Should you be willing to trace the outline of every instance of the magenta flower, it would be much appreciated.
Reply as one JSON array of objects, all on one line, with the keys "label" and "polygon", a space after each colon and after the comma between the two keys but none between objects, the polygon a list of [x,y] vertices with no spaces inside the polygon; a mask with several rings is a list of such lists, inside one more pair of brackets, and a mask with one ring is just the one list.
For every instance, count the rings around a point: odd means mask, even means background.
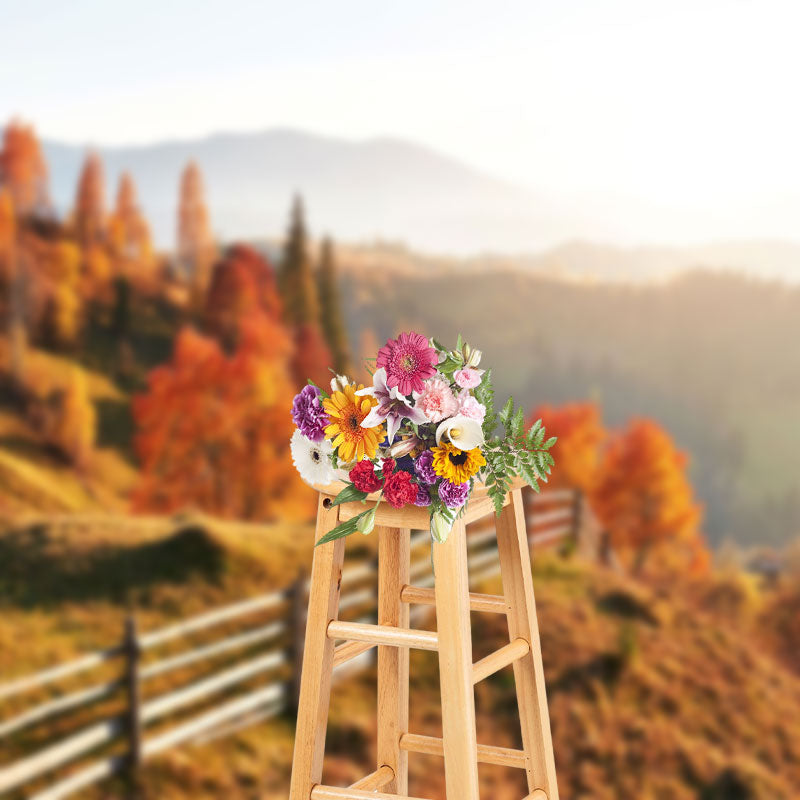
[{"label": "magenta flower", "polygon": [[375,397],[378,402],[371,410],[361,423],[362,427],[369,428],[376,427],[385,421],[387,425],[387,435],[390,446],[404,418],[408,419],[417,424],[421,424],[427,421],[423,412],[410,404],[408,400],[400,394],[397,387],[390,388],[387,379],[387,372],[385,368],[380,368],[373,374],[373,386],[356,391],[356,395],[362,396],[369,395]]},{"label": "magenta flower", "polygon": [[302,434],[315,443],[321,442],[324,438],[324,429],[331,421],[322,406],[321,392],[317,387],[309,384],[305,386],[294,398],[292,412],[293,421]]},{"label": "magenta flower", "polygon": [[440,498],[448,508],[452,509],[462,507],[467,500],[470,490],[470,486],[469,482],[459,483],[453,483],[448,480],[443,479],[439,485],[438,492]]},{"label": "magenta flower", "polygon": [[385,368],[387,377],[387,385],[391,388],[397,387],[401,394],[408,395],[413,391],[420,392],[423,388],[424,380],[435,375],[438,358],[436,350],[430,346],[427,339],[422,335],[412,332],[400,333],[396,340],[389,340],[378,352],[376,366]]},{"label": "magenta flower", "polygon": [[432,467],[433,459],[433,454],[431,450],[425,450],[414,460],[414,469],[419,479],[424,483],[430,485],[434,484],[439,479]]},{"label": "magenta flower", "polygon": [[420,507],[427,507],[431,505],[431,498],[428,489],[422,485],[417,485],[417,496],[413,504]]}]

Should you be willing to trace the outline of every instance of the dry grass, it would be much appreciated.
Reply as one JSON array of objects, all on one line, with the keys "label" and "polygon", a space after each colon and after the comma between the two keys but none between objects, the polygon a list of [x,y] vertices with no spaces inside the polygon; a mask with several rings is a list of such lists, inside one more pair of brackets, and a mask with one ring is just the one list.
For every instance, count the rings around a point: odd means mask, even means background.
[{"label": "dry grass", "polygon": [[[800,678],[756,643],[764,600],[749,583],[726,578],[683,586],[646,588],[598,569],[546,556],[538,560],[535,578],[560,784],[563,798],[674,800],[792,800],[800,795]],[[311,530],[308,526],[230,524],[199,517],[173,519],[83,516],[6,530],[0,541],[7,549],[0,562],[3,596],[0,620],[0,674],[23,672],[117,640],[126,600],[136,598],[143,628],[149,629],[206,608],[285,585],[299,564],[310,564]],[[156,760],[145,769],[144,796],[161,800],[285,798],[292,750],[292,720],[284,718],[262,723],[212,743],[187,745]],[[345,786],[374,767],[374,671],[338,684],[332,707],[325,780]],[[512,678],[508,669],[478,686],[479,739],[488,743],[519,746]],[[439,735],[438,666],[432,653],[413,653],[412,729]],[[435,800],[444,796],[440,760],[411,756],[412,793]],[[482,766],[483,796],[498,800],[514,800],[525,794],[519,773]],[[476,659],[507,638],[504,621],[490,615],[474,615]],[[90,798],[123,797],[121,782],[84,794]],[[60,735],[70,728],[60,723],[40,736]]]}]

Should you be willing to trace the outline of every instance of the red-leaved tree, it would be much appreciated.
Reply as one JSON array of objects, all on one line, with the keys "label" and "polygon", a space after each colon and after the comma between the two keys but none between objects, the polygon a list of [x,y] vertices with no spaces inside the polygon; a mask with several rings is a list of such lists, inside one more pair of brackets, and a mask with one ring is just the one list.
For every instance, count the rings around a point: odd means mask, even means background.
[{"label": "red-leaved tree", "polygon": [[543,405],[536,408],[531,416],[531,423],[541,418],[548,434],[559,438],[551,451],[556,462],[549,483],[554,488],[577,488],[586,491],[591,489],[596,480],[602,445],[608,435],[603,425],[600,410],[595,403],[588,402],[575,402],[561,406]]},{"label": "red-leaved tree", "polygon": [[309,513],[309,498],[291,463],[288,446],[293,427],[289,413],[293,394],[287,368],[290,345],[282,325],[262,314],[244,321],[236,352],[228,357],[217,341],[186,327],[176,340],[172,361],[150,372],[147,392],[135,398],[133,408],[137,431],[134,443],[142,465],[142,477],[133,497],[135,509],[167,512],[186,507],[196,507],[221,516],[255,519],[276,518],[298,518]]},{"label": "red-leaved tree", "polygon": [[606,447],[590,497],[593,510],[600,521],[611,545],[621,555],[630,557],[635,572],[641,572],[649,555],[657,548],[665,545],[666,563],[673,568],[680,560],[675,557],[679,551],[686,553],[685,564],[697,562],[701,509],[694,499],[693,490],[686,473],[687,455],[677,449],[670,435],[654,421],[646,419],[633,419],[626,429],[614,435]]}]

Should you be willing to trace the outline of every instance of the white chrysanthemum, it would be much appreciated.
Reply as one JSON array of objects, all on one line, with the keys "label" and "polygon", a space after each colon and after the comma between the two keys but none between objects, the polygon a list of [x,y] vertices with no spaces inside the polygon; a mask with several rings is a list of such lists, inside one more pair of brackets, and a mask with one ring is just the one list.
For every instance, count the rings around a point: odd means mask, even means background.
[{"label": "white chrysanthemum", "polygon": [[291,439],[290,447],[293,462],[302,479],[310,485],[327,485],[336,479],[330,458],[333,451],[331,444],[327,439],[319,443],[315,443],[302,434],[299,429],[295,431]]}]

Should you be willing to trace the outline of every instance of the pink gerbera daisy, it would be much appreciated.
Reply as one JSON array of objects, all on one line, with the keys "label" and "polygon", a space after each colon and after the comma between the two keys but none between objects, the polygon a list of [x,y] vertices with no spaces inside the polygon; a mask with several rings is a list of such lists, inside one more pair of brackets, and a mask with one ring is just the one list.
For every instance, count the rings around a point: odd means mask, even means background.
[{"label": "pink gerbera daisy", "polygon": [[387,384],[390,388],[397,387],[401,394],[408,395],[413,391],[422,391],[424,380],[435,374],[438,356],[425,337],[413,332],[400,333],[396,340],[390,340],[378,351],[376,367],[385,367],[387,376]]}]

